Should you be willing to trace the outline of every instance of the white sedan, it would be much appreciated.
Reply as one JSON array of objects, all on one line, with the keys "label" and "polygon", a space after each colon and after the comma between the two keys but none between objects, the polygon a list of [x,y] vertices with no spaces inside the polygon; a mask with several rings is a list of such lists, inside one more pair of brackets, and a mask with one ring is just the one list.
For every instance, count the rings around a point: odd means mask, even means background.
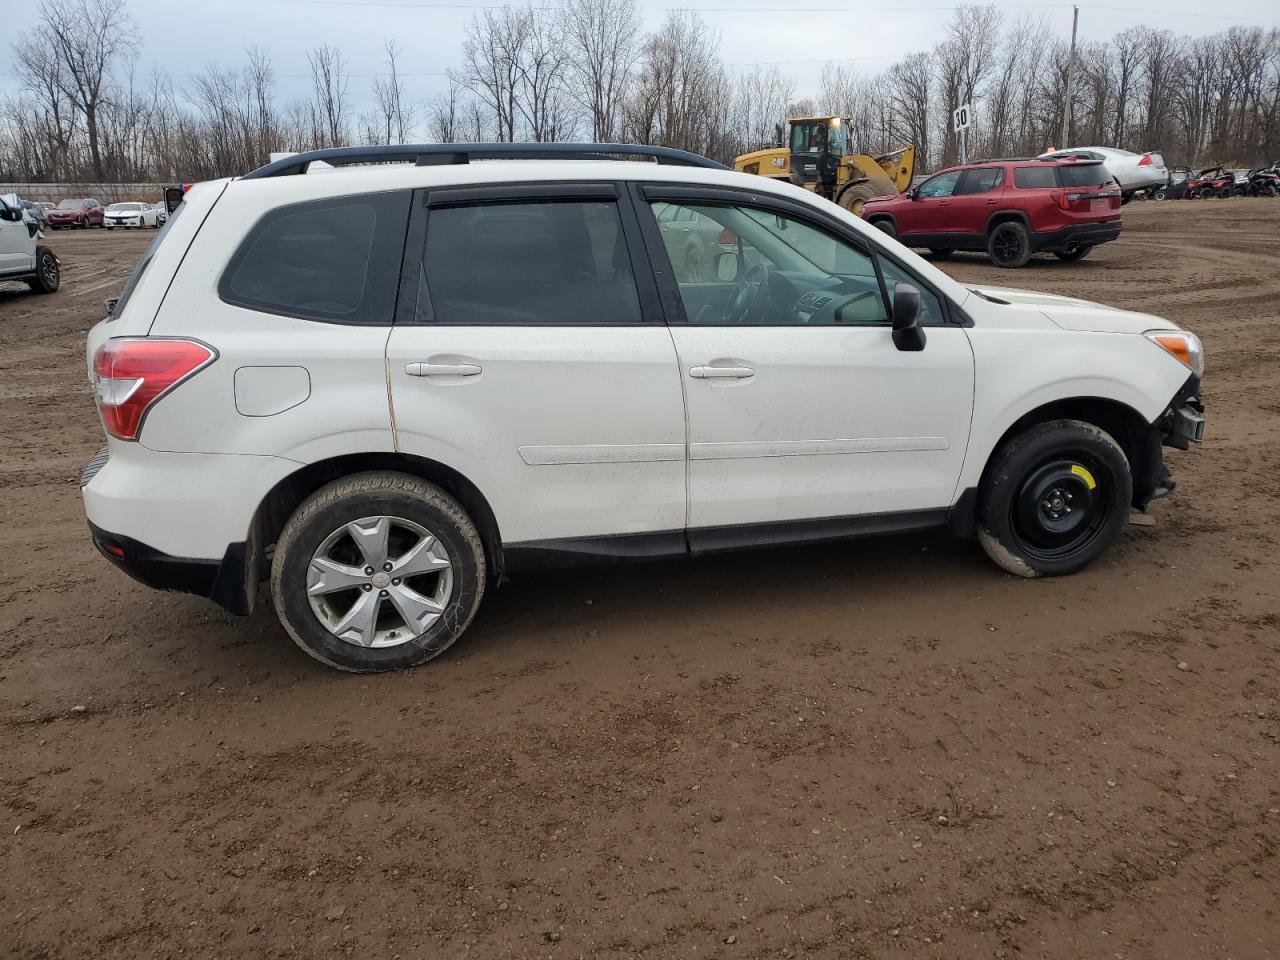
[{"label": "white sedan", "polygon": [[112,204],[106,208],[104,215],[104,223],[107,229],[112,229],[116,227],[155,227],[159,226],[156,212],[150,204],[138,202],[123,202]]},{"label": "white sedan", "polygon": [[1121,188],[1123,201],[1128,202],[1136,192],[1152,187],[1167,184],[1169,175],[1162,153],[1154,152],[1136,153],[1115,148],[1097,147],[1085,147],[1042,153],[1041,158],[1049,157],[1061,159],[1073,157],[1102,161]]}]

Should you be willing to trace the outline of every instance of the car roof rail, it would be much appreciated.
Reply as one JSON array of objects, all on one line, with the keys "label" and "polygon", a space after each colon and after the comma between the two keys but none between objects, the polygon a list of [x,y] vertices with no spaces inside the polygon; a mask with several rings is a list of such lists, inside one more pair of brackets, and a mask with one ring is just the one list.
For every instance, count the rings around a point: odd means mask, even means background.
[{"label": "car roof rail", "polygon": [[671,148],[633,144],[591,143],[456,143],[450,144],[386,145],[328,148],[299,153],[276,160],[245,174],[241,179],[253,179],[304,174],[312,163],[321,162],[334,166],[393,163],[413,163],[420,166],[434,165],[467,164],[474,160],[518,160],[541,159],[608,160],[626,158],[650,159],[660,164],[690,166],[721,170],[727,169],[724,165],[703,156]]}]

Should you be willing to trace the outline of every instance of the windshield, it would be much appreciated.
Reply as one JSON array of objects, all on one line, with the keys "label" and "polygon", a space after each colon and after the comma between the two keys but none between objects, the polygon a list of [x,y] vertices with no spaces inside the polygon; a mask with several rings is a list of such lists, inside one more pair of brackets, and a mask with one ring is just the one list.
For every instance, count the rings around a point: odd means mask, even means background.
[{"label": "windshield", "polygon": [[81,209],[84,205],[84,200],[72,200],[68,199],[62,201],[57,205],[57,209]]},{"label": "windshield", "polygon": [[828,133],[826,123],[822,121],[816,121],[793,124],[791,135],[791,152],[816,154],[827,151]]},{"label": "windshield", "polygon": [[143,204],[139,203],[132,203],[124,202],[111,205],[108,210],[114,211],[135,212],[143,209]]}]

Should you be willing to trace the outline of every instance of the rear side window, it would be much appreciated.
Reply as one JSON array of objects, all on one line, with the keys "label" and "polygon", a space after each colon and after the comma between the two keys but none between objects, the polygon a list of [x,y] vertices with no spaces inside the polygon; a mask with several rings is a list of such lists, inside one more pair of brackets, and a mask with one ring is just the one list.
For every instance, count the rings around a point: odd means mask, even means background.
[{"label": "rear side window", "polygon": [[411,195],[407,192],[335,198],[277,208],[259,220],[232,258],[219,283],[219,295],[225,302],[261,312],[321,321],[366,324],[391,324],[394,309]]},{"label": "rear side window", "polygon": [[1004,170],[1001,166],[992,168],[978,168],[966,170],[955,192],[956,195],[964,195],[988,192],[1003,184],[1004,178]]},{"label": "rear side window", "polygon": [[503,201],[429,208],[421,286],[416,321],[450,325],[613,325],[641,323],[639,299],[616,202],[609,200]]},{"label": "rear side window", "polygon": [[1112,177],[1102,163],[1091,164],[1066,164],[1058,167],[1057,171],[1062,187],[1094,187],[1106,184]]},{"label": "rear side window", "polygon": [[1014,172],[1014,183],[1016,188],[1025,189],[1050,189],[1058,186],[1054,167],[1046,165],[1041,166],[1016,168]]},{"label": "rear side window", "polygon": [[168,218],[157,234],[130,276],[111,309],[109,319],[114,319],[121,316],[133,293],[158,249],[169,233],[172,226],[183,209],[181,207],[172,214]]}]

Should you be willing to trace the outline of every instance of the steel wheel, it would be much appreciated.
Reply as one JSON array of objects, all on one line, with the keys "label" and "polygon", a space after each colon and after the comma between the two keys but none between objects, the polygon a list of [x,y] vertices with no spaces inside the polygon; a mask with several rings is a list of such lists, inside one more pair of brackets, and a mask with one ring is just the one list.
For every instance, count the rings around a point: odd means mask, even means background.
[{"label": "steel wheel", "polygon": [[1070,455],[1043,463],[1029,474],[1016,492],[1013,503],[1012,530],[1019,548],[1033,560],[1044,562],[1068,560],[1078,553],[1087,552],[1110,517],[1109,491],[1102,488],[1101,481],[1107,477],[1106,467],[1089,457]]},{"label": "steel wheel", "polygon": [[358,647],[379,648],[399,646],[425,634],[446,610],[454,590],[453,562],[441,541],[425,527],[407,519],[391,516],[369,516],[344,524],[326,537],[312,555],[306,577],[306,588],[311,610],[324,628],[341,640]]}]

